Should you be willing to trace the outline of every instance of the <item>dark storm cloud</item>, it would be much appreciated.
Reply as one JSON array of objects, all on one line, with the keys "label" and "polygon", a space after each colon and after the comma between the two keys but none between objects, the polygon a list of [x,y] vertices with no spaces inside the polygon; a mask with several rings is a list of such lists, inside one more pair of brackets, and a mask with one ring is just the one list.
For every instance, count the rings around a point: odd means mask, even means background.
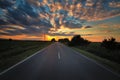
[{"label": "dark storm cloud", "polygon": [[1,24],[4,25],[9,23],[7,22],[2,19],[0,19],[0,26]]},{"label": "dark storm cloud", "polygon": [[[37,35],[43,32],[43,29],[45,33],[48,33],[49,29],[50,28],[52,27],[49,21],[48,21],[44,19],[39,18],[39,17],[38,13],[34,11],[34,7],[33,9],[32,6],[26,2],[23,5],[21,2],[21,4],[16,7],[18,8],[13,8],[11,3],[11,6],[6,6],[7,9],[5,9],[5,13],[3,13],[7,15],[4,16],[5,18],[0,19],[0,23],[1,27],[0,25],[1,30],[0,35],[18,35],[22,34],[33,35]],[[19,25],[18,28],[11,27],[14,26],[11,24],[18,25]],[[5,3],[8,4],[10,3],[7,1],[3,1],[1,2],[3,3],[7,2]],[[19,29],[20,26],[24,27],[26,29]],[[2,31],[3,29],[4,31],[4,32]],[[3,8],[2,6],[1,8]]]},{"label": "dark storm cloud", "polygon": [[[48,28],[45,28],[44,29],[36,26],[33,27],[33,26],[30,26],[23,29],[20,28],[19,30],[18,28],[11,27],[13,25],[9,26],[9,27],[5,26],[4,27],[0,28],[1,30],[4,30],[5,32],[0,32],[0,35],[3,35],[4,34],[4,35],[12,35],[13,36],[13,35],[21,35],[21,34],[26,34],[26,35],[36,35],[37,36],[37,35],[40,35],[40,33],[47,33],[47,32],[45,32],[45,31],[48,31]],[[19,26],[18,26],[19,27]],[[45,31],[44,30],[45,30]]]},{"label": "dark storm cloud", "polygon": [[14,4],[14,0],[0,0],[0,8],[6,8],[10,7]]},{"label": "dark storm cloud", "polygon": [[72,29],[77,28],[81,28],[83,26],[80,24],[76,24],[71,22],[70,24],[70,22],[66,22],[64,25],[67,27]]}]

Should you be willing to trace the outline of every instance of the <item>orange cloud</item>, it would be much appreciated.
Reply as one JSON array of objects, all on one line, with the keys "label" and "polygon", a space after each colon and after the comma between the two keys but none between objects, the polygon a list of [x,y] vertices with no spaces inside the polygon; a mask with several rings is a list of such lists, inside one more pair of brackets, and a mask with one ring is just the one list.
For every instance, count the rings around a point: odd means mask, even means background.
[{"label": "orange cloud", "polygon": [[113,2],[115,1],[111,2],[110,1],[109,6],[112,7],[116,8],[116,7],[120,8],[120,2]]}]

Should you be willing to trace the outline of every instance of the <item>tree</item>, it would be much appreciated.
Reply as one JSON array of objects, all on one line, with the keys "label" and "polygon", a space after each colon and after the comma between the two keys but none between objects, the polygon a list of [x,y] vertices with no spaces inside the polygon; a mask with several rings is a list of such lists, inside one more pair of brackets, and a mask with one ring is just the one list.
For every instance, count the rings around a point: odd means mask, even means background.
[{"label": "tree", "polygon": [[10,38],[7,40],[12,41],[12,39]]},{"label": "tree", "polygon": [[52,37],[51,42],[56,42],[55,38],[53,38]]},{"label": "tree", "polygon": [[64,40],[62,39],[60,39],[57,41],[62,43]]},{"label": "tree", "polygon": [[69,42],[69,39],[68,38],[64,38],[64,42]]},{"label": "tree", "polygon": [[118,45],[118,43],[117,43],[115,38],[112,37],[108,39],[105,39],[102,41],[101,46],[106,48],[109,49],[113,49],[111,50],[116,49],[117,49]]},{"label": "tree", "polygon": [[73,36],[73,37],[69,44],[71,46],[80,46],[87,45],[91,42],[87,40],[86,40],[79,35],[77,35]]},{"label": "tree", "polygon": [[62,43],[68,44],[69,43],[69,39],[67,38],[63,38],[65,39],[59,39],[58,41]]}]

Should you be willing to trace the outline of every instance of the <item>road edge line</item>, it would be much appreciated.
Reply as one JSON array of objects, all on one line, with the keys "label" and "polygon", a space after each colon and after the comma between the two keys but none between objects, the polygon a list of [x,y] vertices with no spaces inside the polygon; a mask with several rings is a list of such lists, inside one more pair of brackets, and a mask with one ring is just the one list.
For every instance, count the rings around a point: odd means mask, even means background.
[{"label": "road edge line", "polygon": [[[107,68],[101,64],[99,63],[95,60],[86,56],[75,50],[71,48],[76,54],[84,57],[85,58],[93,62],[103,68],[117,76],[120,77],[120,75],[117,73]],[[81,54],[82,55],[80,55],[80,54]]]},{"label": "road edge line", "polygon": [[[0,71],[0,75],[2,75],[6,73],[8,71],[19,65],[29,59],[41,52],[43,51],[50,46],[50,45],[46,47],[38,51],[37,51],[31,55],[22,60],[8,68],[1,72]],[[52,44],[51,43],[51,45],[52,45]]]}]

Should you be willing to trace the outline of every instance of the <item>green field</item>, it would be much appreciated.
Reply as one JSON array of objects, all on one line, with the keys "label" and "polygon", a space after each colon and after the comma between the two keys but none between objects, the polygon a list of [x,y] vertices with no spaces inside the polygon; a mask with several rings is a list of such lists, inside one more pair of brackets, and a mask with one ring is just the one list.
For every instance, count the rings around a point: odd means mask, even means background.
[{"label": "green field", "polygon": [[0,72],[1,72],[6,69],[22,60],[36,52],[41,49],[51,44],[51,42],[47,42],[46,40],[46,42],[40,41],[25,41],[11,40],[4,40],[0,39]]},{"label": "green field", "polygon": [[103,47],[101,47],[100,43],[91,43],[87,46],[77,46],[73,47],[73,48],[86,56],[91,58],[97,61],[111,69],[119,73],[120,73],[120,50],[111,50],[113,49],[109,50]]}]

